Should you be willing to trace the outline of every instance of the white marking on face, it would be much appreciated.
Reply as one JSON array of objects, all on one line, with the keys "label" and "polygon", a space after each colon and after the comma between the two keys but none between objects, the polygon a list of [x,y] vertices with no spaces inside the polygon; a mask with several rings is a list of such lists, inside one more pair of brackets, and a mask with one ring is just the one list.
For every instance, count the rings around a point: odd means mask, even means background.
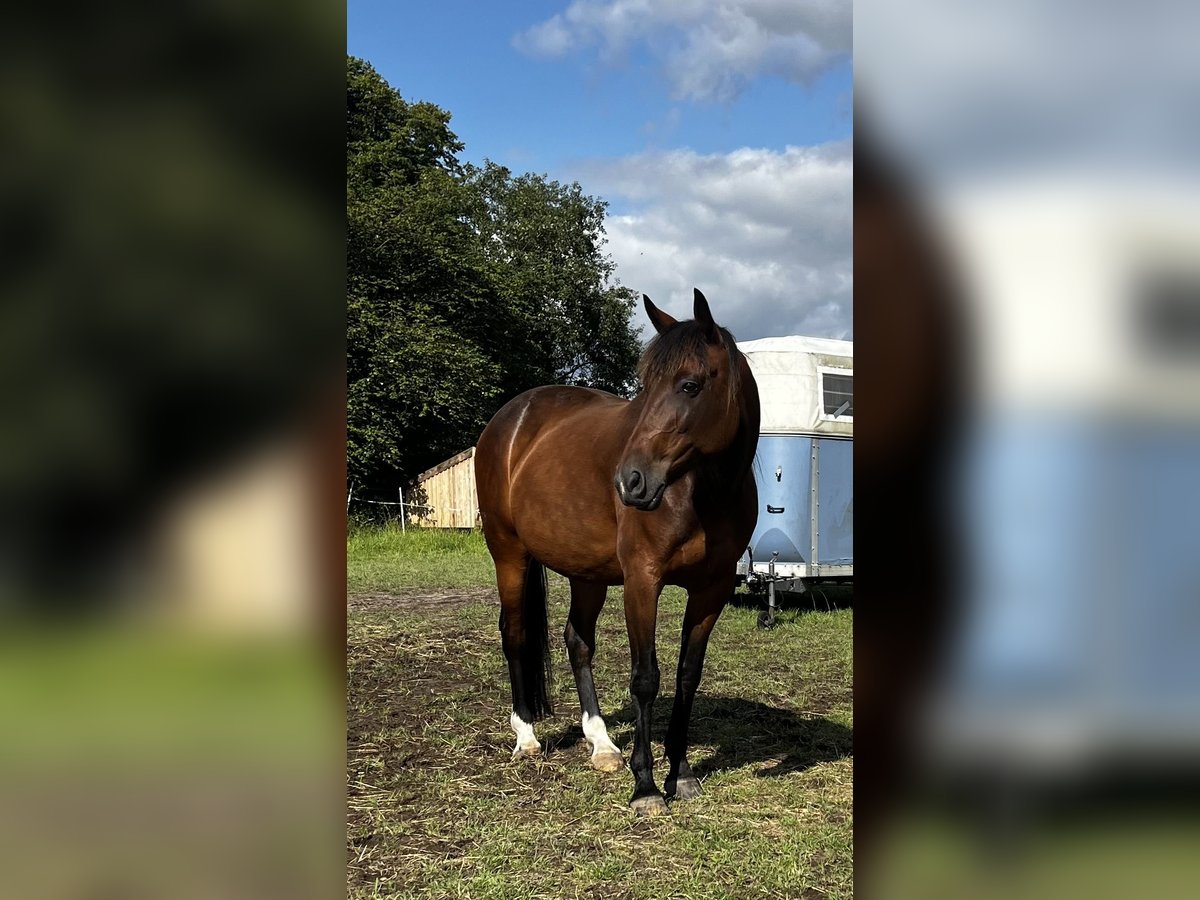
[{"label": "white marking on face", "polygon": [[612,753],[620,755],[620,751],[608,736],[605,722],[601,716],[590,716],[586,711],[582,715],[582,727],[585,737],[592,745],[592,757],[604,753]]},{"label": "white marking on face", "polygon": [[510,716],[510,723],[517,737],[517,742],[513,752],[514,757],[523,751],[540,752],[541,746],[535,737],[533,725],[522,720],[514,711]]}]

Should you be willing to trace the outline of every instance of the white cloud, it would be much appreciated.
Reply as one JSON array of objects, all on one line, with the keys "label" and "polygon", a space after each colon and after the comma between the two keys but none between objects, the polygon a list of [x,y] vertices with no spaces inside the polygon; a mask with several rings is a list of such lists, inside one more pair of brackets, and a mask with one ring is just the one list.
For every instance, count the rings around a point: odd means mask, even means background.
[{"label": "white cloud", "polygon": [[563,21],[561,16],[556,16],[531,28],[514,39],[519,49],[533,55],[549,57],[561,57],[572,49],[574,43],[571,30]]},{"label": "white cloud", "polygon": [[627,211],[607,217],[608,249],[618,266],[617,275],[623,284],[650,295],[654,302],[677,317],[691,318],[693,287],[699,287],[708,298],[718,321],[730,328],[741,341],[781,333],[847,338],[852,330],[852,161],[848,142],[813,148],[789,147],[783,151],[744,148],[727,154],[700,155],[686,150],[641,154],[612,161],[592,161],[580,173],[586,189],[615,201]]},{"label": "white cloud", "polygon": [[849,57],[852,39],[851,0],[728,0],[719,4],[701,0],[574,0],[567,9],[515,36],[512,43],[521,51],[535,56],[560,57],[584,47],[596,46],[604,59],[614,60],[640,41],[648,52],[662,58],[664,70],[677,99],[729,101],[737,96],[752,78],[765,73],[799,83],[809,83],[835,62]]}]

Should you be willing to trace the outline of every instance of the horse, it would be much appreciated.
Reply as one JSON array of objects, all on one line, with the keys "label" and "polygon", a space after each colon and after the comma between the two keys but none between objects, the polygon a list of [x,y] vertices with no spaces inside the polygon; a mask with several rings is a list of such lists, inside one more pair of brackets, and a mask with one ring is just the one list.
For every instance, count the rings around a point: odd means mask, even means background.
[{"label": "horse", "polygon": [[[597,620],[610,586],[624,585],[624,609],[631,655],[630,691],[636,718],[630,767],[636,784],[629,805],[641,817],[667,813],[666,797],[682,801],[700,795],[700,785],[687,760],[689,721],[711,631],[736,585],[736,563],[747,548],[757,517],[757,487],[751,470],[759,438],[760,410],[756,382],[731,333],[714,321],[706,297],[694,290],[694,320],[678,321],[643,295],[645,310],[656,332],[638,362],[641,390],[632,401],[584,387],[544,386],[520,394],[497,412],[480,436],[475,453],[478,502],[486,543],[494,562],[501,607],[499,627],[513,694],[510,723],[516,735],[515,759],[541,755],[533,724],[552,713],[548,689],[550,666],[545,568],[569,579],[571,600],[564,636],[582,710],[582,730],[591,747],[590,765],[603,772],[622,771],[625,762],[601,715],[591,669]],[[661,792],[654,782],[650,715],[661,681],[654,640],[659,596],[668,583],[687,590],[673,709],[664,745],[670,769]]]}]

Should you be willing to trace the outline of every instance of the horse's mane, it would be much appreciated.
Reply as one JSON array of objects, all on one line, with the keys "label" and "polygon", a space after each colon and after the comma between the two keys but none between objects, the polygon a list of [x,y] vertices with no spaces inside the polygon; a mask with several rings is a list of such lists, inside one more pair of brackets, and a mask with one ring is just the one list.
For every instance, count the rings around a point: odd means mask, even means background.
[{"label": "horse's mane", "polygon": [[[646,348],[638,364],[638,373],[644,387],[657,378],[672,378],[685,363],[691,362],[702,368],[706,363],[709,340],[706,328],[695,320],[688,320],[674,325],[655,336]],[[730,398],[740,403],[741,382],[738,361],[740,354],[733,334],[721,326],[715,326],[728,352]]]}]

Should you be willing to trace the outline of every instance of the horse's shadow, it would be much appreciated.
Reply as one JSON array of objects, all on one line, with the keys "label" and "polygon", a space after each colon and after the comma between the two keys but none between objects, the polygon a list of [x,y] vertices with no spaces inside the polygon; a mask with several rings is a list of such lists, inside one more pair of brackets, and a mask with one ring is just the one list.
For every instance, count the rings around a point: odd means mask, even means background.
[{"label": "horse's shadow", "polygon": [[[690,731],[692,769],[699,777],[748,765],[767,764],[755,773],[757,777],[774,777],[804,770],[818,763],[845,758],[852,754],[852,730],[826,718],[806,717],[790,710],[777,708],[742,698],[698,694],[694,702]],[[627,747],[631,744],[635,714],[631,700],[621,710],[606,718],[611,737],[618,746]],[[655,702],[652,735],[660,740],[665,736],[674,697],[662,694]],[[548,750],[563,751],[572,748],[584,740],[581,727],[575,724],[548,738]],[[709,754],[700,748],[716,748]]]}]

